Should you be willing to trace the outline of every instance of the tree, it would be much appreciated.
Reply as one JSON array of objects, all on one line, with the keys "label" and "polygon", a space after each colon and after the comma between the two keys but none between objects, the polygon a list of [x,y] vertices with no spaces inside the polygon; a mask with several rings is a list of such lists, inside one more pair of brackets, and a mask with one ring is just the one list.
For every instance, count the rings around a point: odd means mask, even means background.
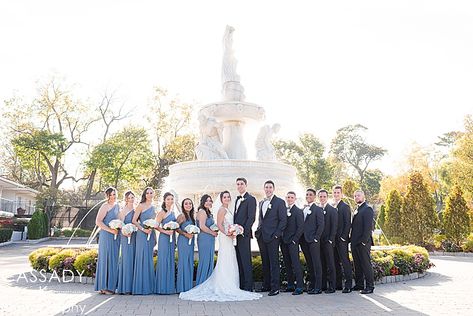
[{"label": "tree", "polygon": [[359,181],[360,185],[364,185],[366,172],[371,162],[382,158],[387,151],[381,147],[368,144],[363,134],[366,132],[367,128],[359,124],[354,125],[349,125],[338,130],[335,137],[332,141],[330,151],[336,158],[352,167],[357,173],[359,177]]},{"label": "tree", "polygon": [[469,211],[466,200],[463,197],[463,193],[461,189],[457,184],[451,190],[446,202],[446,208],[443,214],[443,226],[446,237],[453,242],[458,246],[460,246],[462,241],[467,237],[470,232],[470,220]]},{"label": "tree", "polygon": [[377,217],[376,222],[378,227],[384,231],[386,215],[386,207],[383,203],[383,205],[381,205],[380,210]]},{"label": "tree", "polygon": [[365,191],[368,198],[371,198],[379,194],[381,185],[381,181],[383,178],[383,173],[378,169],[370,169],[365,172],[365,180],[361,188]]},{"label": "tree", "polygon": [[453,180],[458,183],[465,193],[466,197],[471,201],[473,198],[473,127],[473,117],[468,115],[465,119],[465,130],[457,140],[453,153],[453,159],[451,167],[452,175]]},{"label": "tree", "polygon": [[297,142],[280,140],[274,142],[274,145],[278,159],[293,166],[297,169],[298,178],[305,187],[324,188],[329,188],[334,184],[333,179],[333,168],[329,162],[323,157],[324,151],[324,146],[321,142],[314,134],[301,134]]},{"label": "tree", "polygon": [[393,242],[398,243],[402,241],[403,231],[401,226],[402,222],[401,218],[402,198],[400,194],[397,190],[392,190],[388,195],[386,202],[385,213],[384,231],[388,239]]},{"label": "tree", "polygon": [[100,184],[107,186],[112,185],[118,189],[135,188],[141,188],[144,183],[140,182],[152,171],[153,155],[150,149],[150,143],[148,135],[144,128],[127,128],[113,135],[103,143],[95,147],[92,151],[89,159],[86,163],[87,170],[96,170],[100,178]]},{"label": "tree", "polygon": [[412,243],[423,246],[427,244],[428,240],[432,237],[436,228],[439,227],[439,219],[435,209],[435,204],[431,194],[428,190],[428,188],[421,173],[417,171],[413,171],[409,177],[409,184],[408,188],[401,211],[401,225],[406,241]]},{"label": "tree", "polygon": [[195,138],[191,130],[191,120],[193,109],[193,105],[181,102],[177,97],[169,97],[168,92],[161,88],[155,86],[153,99],[150,111],[156,114],[148,118],[148,119],[153,128],[154,141],[156,142],[152,176],[144,180],[148,185],[153,187],[160,191],[164,182],[164,178],[169,175],[169,166],[176,163],[195,159],[194,150],[196,145]]},{"label": "tree", "polygon": [[354,199],[354,193],[359,187],[356,181],[352,179],[348,178],[343,181],[342,185],[344,198],[344,201],[348,203],[353,210],[355,206],[356,205]]},{"label": "tree", "polygon": [[25,103],[19,98],[11,98],[5,102],[6,111],[3,115],[10,131],[10,137],[13,147],[14,158],[19,162],[20,169],[25,169],[31,179],[34,174],[35,188],[40,190],[48,188],[54,200],[57,191],[66,180],[78,181],[66,167],[66,160],[71,152],[75,150],[76,145],[85,144],[82,138],[96,118],[89,116],[90,112],[85,104],[73,96],[71,92],[59,82],[57,78],[53,78],[38,87],[38,96],[30,103]]}]

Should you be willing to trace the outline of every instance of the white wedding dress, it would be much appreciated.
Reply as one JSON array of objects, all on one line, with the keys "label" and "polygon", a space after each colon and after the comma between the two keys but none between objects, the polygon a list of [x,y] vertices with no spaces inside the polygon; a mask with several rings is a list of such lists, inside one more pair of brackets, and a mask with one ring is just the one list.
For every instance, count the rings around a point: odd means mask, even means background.
[{"label": "white wedding dress", "polygon": [[[209,278],[205,282],[186,292],[180,293],[179,298],[184,300],[199,301],[236,301],[255,300],[261,298],[261,294],[241,290],[239,287],[239,271],[237,262],[236,253],[232,238],[231,238],[220,232],[218,233],[219,242],[219,247],[217,263],[213,272]],[[223,226],[227,228],[229,225],[233,224],[233,214],[226,209]]]}]

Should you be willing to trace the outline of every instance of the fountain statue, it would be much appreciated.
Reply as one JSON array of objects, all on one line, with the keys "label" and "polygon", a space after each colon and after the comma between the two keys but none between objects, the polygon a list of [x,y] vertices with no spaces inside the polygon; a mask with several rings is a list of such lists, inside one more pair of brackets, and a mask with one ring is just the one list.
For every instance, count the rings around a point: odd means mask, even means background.
[{"label": "fountain statue", "polygon": [[222,87],[222,101],[202,105],[199,112],[199,134],[198,143],[195,149],[197,160],[180,163],[170,166],[169,175],[166,180],[165,189],[172,189],[178,192],[183,197],[192,197],[196,198],[203,193],[216,194],[226,189],[233,189],[236,177],[244,177],[248,179],[248,190],[257,197],[261,197],[263,184],[266,180],[271,179],[276,183],[276,190],[279,194],[283,195],[297,186],[296,171],[294,167],[277,161],[271,141],[274,134],[280,130],[280,124],[262,126],[256,140],[247,140],[256,145],[257,159],[253,160],[248,159],[246,142],[243,132],[247,123],[262,122],[265,118],[265,111],[262,106],[245,101],[244,89],[240,82],[240,77],[236,71],[237,61],[234,55],[233,46],[233,34],[235,30],[232,26],[227,26],[223,38]]}]

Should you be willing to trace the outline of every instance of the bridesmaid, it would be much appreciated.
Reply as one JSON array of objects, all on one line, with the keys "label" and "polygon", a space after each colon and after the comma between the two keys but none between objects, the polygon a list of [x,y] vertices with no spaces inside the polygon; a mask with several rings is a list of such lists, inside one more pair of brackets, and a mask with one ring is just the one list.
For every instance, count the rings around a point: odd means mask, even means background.
[{"label": "bridesmaid", "polygon": [[[121,245],[121,255],[119,260],[118,273],[118,288],[117,292],[120,294],[131,294],[132,292],[134,270],[135,250],[135,246],[136,234],[126,235],[122,232],[120,243]],[[119,214],[119,218],[126,224],[132,223],[134,212],[134,208],[135,194],[131,191],[127,191],[124,195],[125,205]],[[128,243],[128,237],[131,237],[129,245]]]},{"label": "bridesmaid", "polygon": [[[148,186],[142,193],[141,200],[134,213],[132,223],[136,225],[138,229],[136,236],[135,257],[133,279],[132,294],[139,294],[143,295],[152,294],[155,286],[154,277],[153,249],[156,244],[156,235],[154,231],[150,229],[145,229],[142,224],[146,220],[155,218],[155,209],[152,204],[154,195],[154,190]],[[148,235],[150,236],[149,240],[147,240]]]},{"label": "bridesmaid", "polygon": [[200,200],[200,204],[198,210],[197,221],[196,221],[201,231],[197,238],[199,259],[196,277],[196,285],[203,283],[212,273],[214,266],[215,238],[218,233],[211,230],[209,227],[215,223],[210,210],[213,202],[211,197],[207,194],[204,194]]},{"label": "bridesmaid", "polygon": [[114,294],[117,287],[118,275],[118,263],[120,240],[119,238],[115,239],[114,236],[118,234],[117,230],[112,229],[108,226],[111,220],[118,219],[119,207],[116,201],[117,192],[115,188],[109,186],[105,192],[108,201],[101,206],[96,217],[96,225],[101,229],[99,233],[99,239],[98,260],[96,269],[95,286],[95,291],[99,291],[102,294]]},{"label": "bridesmaid", "polygon": [[[180,227],[177,231],[179,234],[177,243],[178,253],[177,285],[177,293],[188,291],[192,288],[193,284],[194,260],[194,235],[185,232],[185,228],[189,225],[195,225],[194,212],[194,206],[192,200],[187,198],[182,201],[181,207],[182,213],[178,216],[177,221],[180,225]],[[191,244],[189,246],[189,240],[191,240]]]},{"label": "bridesmaid", "polygon": [[[160,294],[176,294],[175,281],[175,235],[174,231],[164,230],[161,226],[171,221],[176,221],[176,218],[172,210],[174,203],[174,197],[171,193],[167,192],[163,196],[162,210],[157,214],[156,219],[159,225],[157,229],[160,233],[158,243],[158,254],[156,270],[156,284],[155,293]],[[172,242],[170,242],[170,235],[174,236]]]}]

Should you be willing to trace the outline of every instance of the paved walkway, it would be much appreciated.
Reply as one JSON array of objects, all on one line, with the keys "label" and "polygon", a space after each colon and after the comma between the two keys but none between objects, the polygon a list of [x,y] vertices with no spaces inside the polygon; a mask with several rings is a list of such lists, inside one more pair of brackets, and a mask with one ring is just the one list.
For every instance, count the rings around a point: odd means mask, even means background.
[{"label": "paved walkway", "polygon": [[0,315],[170,315],[282,315],[286,316],[307,315],[389,314],[400,315],[418,314],[439,315],[471,315],[472,301],[470,287],[473,282],[473,257],[450,257],[446,256],[432,257],[436,266],[424,278],[402,283],[378,285],[374,295],[364,296],[357,293],[309,296],[305,294],[297,297],[284,293],[275,297],[263,297],[260,301],[223,303],[207,302],[203,303],[178,300],[177,295],[167,296],[123,296],[119,295],[105,296],[94,293],[92,285],[53,282],[49,283],[32,282],[33,278],[28,272],[32,270],[26,256],[35,248],[54,245],[55,241],[49,241],[36,245],[23,245],[15,244],[0,248]]}]

